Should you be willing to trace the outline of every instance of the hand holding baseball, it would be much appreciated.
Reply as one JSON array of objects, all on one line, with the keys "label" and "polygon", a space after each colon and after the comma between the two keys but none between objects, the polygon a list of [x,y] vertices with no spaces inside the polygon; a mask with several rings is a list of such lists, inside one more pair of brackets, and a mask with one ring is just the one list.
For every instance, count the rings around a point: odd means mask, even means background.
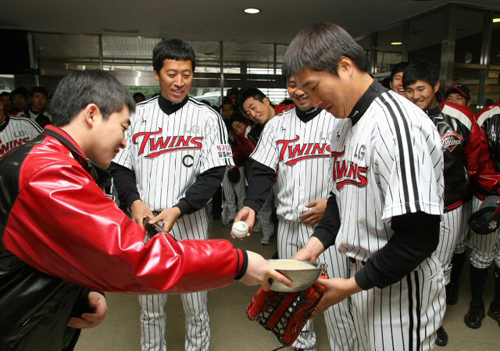
[{"label": "hand holding baseball", "polygon": [[[241,239],[247,236],[249,236],[253,229],[255,223],[255,219],[256,215],[254,210],[247,206],[244,206],[238,213],[235,219],[235,221],[232,229],[231,234],[233,238],[239,238]],[[242,224],[235,225],[239,222],[242,222],[246,224],[247,227],[245,235],[243,233],[244,228]]]}]

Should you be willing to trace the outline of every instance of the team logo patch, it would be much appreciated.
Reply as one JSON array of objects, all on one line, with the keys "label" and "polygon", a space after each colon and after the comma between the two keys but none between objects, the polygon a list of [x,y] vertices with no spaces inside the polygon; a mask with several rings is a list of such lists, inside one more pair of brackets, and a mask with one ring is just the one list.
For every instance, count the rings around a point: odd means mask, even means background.
[{"label": "team logo patch", "polygon": [[441,138],[443,148],[446,148],[451,152],[459,145],[463,142],[463,137],[459,134],[455,132],[449,132],[444,134]]},{"label": "team logo patch", "polygon": [[147,158],[154,158],[166,153],[187,150],[192,150],[201,149],[202,145],[203,137],[197,137],[180,135],[174,136],[161,136],[162,132],[162,127],[157,132],[142,132],[134,134],[132,141],[135,144],[140,145],[138,155],[143,155]]},{"label": "team logo patch", "polygon": [[298,143],[301,138],[297,135],[294,139],[290,140],[277,140],[277,145],[281,147],[279,161],[281,162],[286,159],[285,165],[292,166],[303,160],[319,158],[326,158],[330,157],[331,149],[330,143],[325,142],[323,143]]},{"label": "team logo patch", "polygon": [[353,185],[359,187],[365,187],[367,184],[367,172],[368,168],[360,166],[356,163],[349,160],[341,160],[340,158],[345,155],[345,150],[339,152],[332,152],[332,156],[334,160],[333,165],[333,179],[336,185],[337,190],[342,190],[345,185]]}]

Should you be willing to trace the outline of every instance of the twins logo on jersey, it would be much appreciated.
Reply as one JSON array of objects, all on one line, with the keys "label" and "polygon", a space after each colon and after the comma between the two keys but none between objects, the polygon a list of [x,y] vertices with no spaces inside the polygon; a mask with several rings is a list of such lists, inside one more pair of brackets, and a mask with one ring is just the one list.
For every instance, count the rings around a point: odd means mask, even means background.
[{"label": "twins logo on jersey", "polygon": [[354,162],[349,160],[341,159],[345,154],[345,149],[340,152],[332,152],[333,162],[333,179],[336,184],[337,190],[343,190],[344,186],[349,184],[354,185],[358,187],[363,187],[367,185],[367,172],[368,168],[361,166]]},{"label": "twins logo on jersey", "polygon": [[[162,127],[157,132],[140,132],[133,135],[132,142],[138,145],[140,141],[139,155],[146,153],[145,158],[154,158],[166,153],[183,150],[194,150],[202,148],[203,137],[183,136],[184,135],[174,136],[165,136],[167,137],[160,136],[162,133]],[[138,140],[142,138],[142,140]]]},{"label": "twins logo on jersey", "polygon": [[441,136],[442,146],[444,148],[446,148],[451,152],[459,145],[463,142],[463,137],[459,134],[455,132],[448,132]]},{"label": "twins logo on jersey", "polygon": [[297,135],[294,139],[290,140],[277,140],[276,143],[281,146],[279,161],[283,161],[286,156],[287,162],[286,160],[285,164],[291,166],[295,165],[297,162],[308,159],[315,158],[321,158],[330,157],[331,149],[330,143],[325,142],[321,143],[313,142],[315,143],[297,143],[301,138]]},{"label": "twins logo on jersey", "polygon": [[5,154],[11,150],[26,143],[30,141],[30,137],[24,137],[26,138],[21,138],[12,140],[4,144],[3,144],[1,140],[0,141],[0,155],[4,155]]}]

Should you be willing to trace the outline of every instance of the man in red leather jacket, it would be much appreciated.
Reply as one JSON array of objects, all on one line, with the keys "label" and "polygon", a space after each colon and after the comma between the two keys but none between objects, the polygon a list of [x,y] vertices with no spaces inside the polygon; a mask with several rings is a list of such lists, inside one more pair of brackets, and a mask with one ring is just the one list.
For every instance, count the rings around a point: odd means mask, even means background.
[{"label": "man in red leather jacket", "polygon": [[107,309],[105,298],[99,291],[110,291],[136,293],[183,293],[218,288],[226,285],[237,279],[248,285],[259,284],[269,289],[268,277],[289,283],[287,279],[272,269],[260,255],[235,248],[226,240],[190,240],[176,241],[168,233],[160,233],[144,244],[145,230],[126,216],[99,188],[98,182],[114,156],[125,146],[124,134],[129,124],[129,117],[136,105],[125,88],[107,73],[99,71],[84,71],[71,74],[61,81],[54,95],[52,109],[55,126],[48,126],[40,136],[10,153],[0,161],[0,229],[0,350],[72,350],[78,338],[80,329],[95,326],[103,320]]}]

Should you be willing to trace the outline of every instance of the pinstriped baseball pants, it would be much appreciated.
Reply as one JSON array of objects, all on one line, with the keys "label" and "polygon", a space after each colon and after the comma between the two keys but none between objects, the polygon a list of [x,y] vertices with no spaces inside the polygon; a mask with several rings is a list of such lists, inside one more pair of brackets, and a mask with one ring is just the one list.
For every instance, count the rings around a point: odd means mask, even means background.
[{"label": "pinstriped baseball pants", "polygon": [[[351,296],[355,330],[361,350],[370,351],[380,350],[389,351],[426,351],[434,349],[437,329],[441,326],[446,309],[444,279],[440,262],[434,256],[423,261],[416,269],[400,281],[382,289],[374,288],[360,292]],[[351,276],[361,269],[363,264],[358,261],[351,263]]]},{"label": "pinstriped baseball pants", "polygon": [[[347,299],[342,302],[329,308],[324,314],[330,346],[332,351],[358,351],[358,347],[355,335],[352,331],[354,327],[349,301]],[[291,221],[279,218],[277,240],[279,258],[290,258],[306,244],[314,230],[313,226],[303,224],[299,222]],[[329,277],[337,277],[348,278],[349,270],[347,258],[339,253],[333,245],[328,249],[319,257],[319,261],[327,264],[327,270]],[[309,321],[305,326],[300,335],[293,346],[305,350],[316,350],[316,336],[313,330],[313,322]]]}]

